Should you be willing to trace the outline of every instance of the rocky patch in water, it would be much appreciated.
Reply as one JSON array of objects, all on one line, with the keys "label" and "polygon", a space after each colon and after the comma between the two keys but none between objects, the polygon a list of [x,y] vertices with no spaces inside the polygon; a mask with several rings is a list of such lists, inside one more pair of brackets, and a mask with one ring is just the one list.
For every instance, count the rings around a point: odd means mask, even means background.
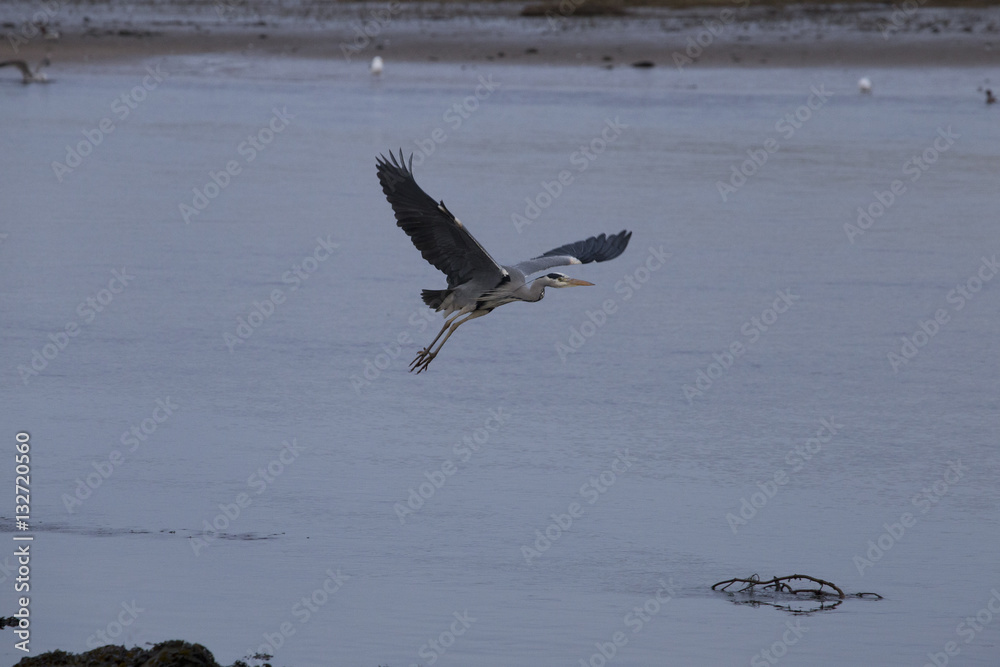
[{"label": "rocky patch in water", "polygon": [[[49,652],[36,656],[23,658],[15,667],[61,667],[65,666],[82,667],[220,667],[209,650],[200,644],[193,644],[180,640],[170,640],[158,644],[148,649],[137,647],[127,649],[123,646],[105,646],[80,654],[74,654],[59,650]],[[246,663],[238,661],[230,667],[247,667]]]}]

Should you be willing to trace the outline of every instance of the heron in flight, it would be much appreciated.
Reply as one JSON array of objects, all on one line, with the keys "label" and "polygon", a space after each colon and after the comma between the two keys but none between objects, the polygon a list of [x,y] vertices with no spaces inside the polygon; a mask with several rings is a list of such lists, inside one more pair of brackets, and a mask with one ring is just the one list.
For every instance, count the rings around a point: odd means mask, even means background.
[{"label": "heron in flight", "polygon": [[48,82],[47,76],[41,71],[43,67],[49,66],[50,62],[47,56],[33,70],[24,60],[11,60],[0,62],[0,68],[7,66],[12,66],[18,68],[22,75],[22,83],[26,84],[31,83],[41,83]]},{"label": "heron in flight", "polygon": [[382,155],[377,160],[377,174],[384,193],[394,212],[399,227],[403,229],[427,261],[446,275],[448,288],[440,290],[422,290],[422,298],[426,305],[445,314],[444,325],[432,342],[418,353],[410,365],[410,371],[423,372],[460,325],[489,313],[497,307],[517,301],[536,302],[543,298],[546,287],[558,288],[594,285],[554,271],[530,280],[529,276],[559,266],[608,261],[617,257],[627,248],[632,233],[625,230],[609,236],[603,234],[553,249],[537,257],[509,266],[499,265],[442,202],[436,202],[419,187],[412,174],[412,153],[408,167],[401,151],[398,160],[391,152],[388,160]]}]

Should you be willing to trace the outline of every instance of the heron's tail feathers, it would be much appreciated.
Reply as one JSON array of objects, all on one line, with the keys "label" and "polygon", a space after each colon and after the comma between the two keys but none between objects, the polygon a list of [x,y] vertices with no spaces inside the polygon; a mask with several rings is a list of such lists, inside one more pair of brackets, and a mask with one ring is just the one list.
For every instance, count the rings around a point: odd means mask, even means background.
[{"label": "heron's tail feathers", "polygon": [[424,289],[421,294],[423,300],[426,305],[439,311],[446,298],[451,294],[452,289],[438,290],[430,290]]}]

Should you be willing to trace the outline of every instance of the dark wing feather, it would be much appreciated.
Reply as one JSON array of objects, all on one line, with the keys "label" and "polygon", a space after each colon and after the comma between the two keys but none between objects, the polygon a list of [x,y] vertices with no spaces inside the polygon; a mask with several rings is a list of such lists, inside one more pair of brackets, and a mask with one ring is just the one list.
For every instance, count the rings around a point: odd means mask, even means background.
[{"label": "dark wing feather", "polygon": [[391,153],[388,160],[382,155],[377,160],[377,173],[384,193],[394,211],[398,226],[404,230],[424,258],[447,276],[449,288],[453,288],[474,278],[491,279],[498,283],[506,272],[486,251],[442,202],[436,202],[417,185],[412,174],[412,154],[408,169],[401,150],[398,161]]},{"label": "dark wing feather", "polygon": [[622,254],[628,245],[632,233],[624,230],[622,232],[609,236],[603,233],[598,236],[565,245],[547,252],[538,257],[567,256],[575,258],[582,264],[607,261],[615,258]]},{"label": "dark wing feather", "polygon": [[617,234],[609,236],[603,234],[556,248],[538,257],[518,263],[513,267],[525,275],[529,275],[558,266],[608,261],[617,257],[626,249],[632,233],[624,230]]}]

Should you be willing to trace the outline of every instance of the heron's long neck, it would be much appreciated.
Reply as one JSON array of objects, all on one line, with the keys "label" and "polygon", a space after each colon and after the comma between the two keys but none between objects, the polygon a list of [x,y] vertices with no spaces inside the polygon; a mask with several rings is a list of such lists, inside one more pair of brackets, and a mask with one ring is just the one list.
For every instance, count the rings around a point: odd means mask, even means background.
[{"label": "heron's long neck", "polygon": [[544,296],[545,287],[549,284],[547,276],[543,276],[534,280],[523,288],[526,293],[524,300],[533,302],[541,300]]}]

